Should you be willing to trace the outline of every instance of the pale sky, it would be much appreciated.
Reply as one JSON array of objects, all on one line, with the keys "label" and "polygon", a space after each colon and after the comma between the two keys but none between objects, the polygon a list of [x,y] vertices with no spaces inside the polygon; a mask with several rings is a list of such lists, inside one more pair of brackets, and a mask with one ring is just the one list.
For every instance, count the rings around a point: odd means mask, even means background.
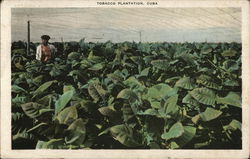
[{"label": "pale sky", "polygon": [[51,42],[56,41],[61,41],[62,36],[64,41],[78,41],[85,36],[86,41],[98,41],[103,42],[109,40],[114,42],[133,41],[139,42],[140,38],[140,31],[141,33],[141,40],[144,42],[186,42],[201,42],[205,41],[212,42],[241,42],[241,8],[111,8],[51,8],[53,9],[45,8],[19,8],[15,9],[12,9],[12,41],[22,40],[27,41],[27,21],[30,20],[31,26],[31,41],[35,42],[40,41],[40,35],[47,34],[52,37]]}]

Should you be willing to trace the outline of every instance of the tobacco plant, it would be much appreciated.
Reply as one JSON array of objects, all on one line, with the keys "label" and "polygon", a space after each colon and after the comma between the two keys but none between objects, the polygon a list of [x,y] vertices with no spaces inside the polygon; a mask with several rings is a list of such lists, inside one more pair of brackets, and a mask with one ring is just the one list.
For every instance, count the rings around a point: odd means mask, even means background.
[{"label": "tobacco plant", "polygon": [[31,55],[26,55],[26,44],[21,42],[12,43],[11,57],[12,111],[12,149],[19,149],[241,149],[241,123],[242,119],[241,88],[241,44],[237,43],[137,43],[133,42],[113,43],[109,41],[102,43],[86,43],[83,38],[80,42],[54,43],[58,50],[51,63],[43,63],[35,59],[35,49],[37,44],[31,44]]}]

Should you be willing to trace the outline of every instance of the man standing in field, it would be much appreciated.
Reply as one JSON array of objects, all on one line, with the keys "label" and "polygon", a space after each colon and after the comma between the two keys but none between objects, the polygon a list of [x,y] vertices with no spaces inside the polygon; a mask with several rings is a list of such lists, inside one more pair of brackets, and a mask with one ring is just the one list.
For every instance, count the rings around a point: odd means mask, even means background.
[{"label": "man standing in field", "polygon": [[37,47],[36,54],[36,59],[46,63],[50,61],[55,53],[56,49],[54,46],[54,45],[48,43],[48,42],[50,38],[50,36],[46,35],[42,35],[41,37],[41,41],[42,40],[40,45]]}]

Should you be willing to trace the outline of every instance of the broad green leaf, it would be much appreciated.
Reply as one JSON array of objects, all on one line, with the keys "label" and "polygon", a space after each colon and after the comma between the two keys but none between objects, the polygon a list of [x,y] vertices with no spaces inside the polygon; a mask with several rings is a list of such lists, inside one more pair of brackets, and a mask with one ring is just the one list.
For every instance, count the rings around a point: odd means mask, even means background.
[{"label": "broad green leaf", "polygon": [[53,100],[53,95],[49,94],[50,95],[47,95],[41,98],[36,101],[38,104],[41,104],[49,108],[51,108],[51,107]]},{"label": "broad green leaf", "polygon": [[123,82],[127,87],[128,85],[130,89],[131,87],[131,89],[143,87],[142,83],[141,83],[134,77],[129,77],[128,79]]},{"label": "broad green leaf", "polygon": [[192,140],[194,137],[196,133],[196,128],[191,126],[184,126],[184,133],[180,136],[182,137],[177,138],[177,139],[176,141],[179,146],[182,147]]},{"label": "broad green leaf", "polygon": [[152,63],[151,64],[155,67],[160,70],[168,70],[169,68],[170,63],[169,62],[171,61],[167,60],[154,60],[150,62]]},{"label": "broad green leaf", "polygon": [[136,93],[139,92],[141,93],[142,92],[146,90],[146,87],[134,77],[129,77],[127,80],[123,81],[123,83]]},{"label": "broad green leaf", "polygon": [[149,88],[147,93],[148,94],[144,95],[144,98],[148,100],[153,108],[160,108],[161,106],[161,100],[165,99],[176,94],[177,94],[178,90],[177,88],[173,88],[166,84],[160,83],[162,84],[155,85]]},{"label": "broad green leaf", "polygon": [[67,59],[70,60],[78,60],[80,58],[81,54],[77,52],[72,52],[69,54],[68,55]]},{"label": "broad green leaf", "polygon": [[162,109],[164,108],[159,108],[158,111],[158,115],[157,116],[158,118],[169,119],[174,118],[174,119],[177,117],[172,115],[166,114],[166,110]]},{"label": "broad green leaf", "polygon": [[76,76],[79,76],[80,73],[79,70],[73,70],[69,72],[67,76],[74,76],[72,77]]},{"label": "broad green leaf", "polygon": [[68,68],[64,65],[61,65],[58,64],[54,65],[49,73],[52,77],[54,77],[59,76],[63,74],[65,69],[66,69]]},{"label": "broad green leaf", "polygon": [[178,149],[180,147],[176,142],[172,141],[171,143],[170,141],[169,147],[170,145],[170,149]]},{"label": "broad green leaf", "polygon": [[128,120],[134,117],[135,115],[134,114],[138,112],[134,111],[136,112],[134,113],[130,105],[128,104],[124,104],[122,108],[121,109],[123,116],[123,120],[126,122],[130,121]]},{"label": "broad green leaf", "polygon": [[234,92],[229,92],[226,97],[217,97],[216,100],[218,104],[226,104],[241,108],[241,98],[239,94]]},{"label": "broad green leaf", "polygon": [[103,58],[99,56],[95,56],[93,52],[93,50],[91,50],[89,54],[87,59],[92,62],[94,63],[98,63],[103,61]]},{"label": "broad green leaf", "polygon": [[234,80],[226,79],[224,83],[222,83],[226,86],[239,86],[239,82],[236,80]]},{"label": "broad green leaf", "polygon": [[185,53],[181,54],[179,57],[183,59],[181,60],[183,60],[189,65],[197,65],[197,59],[194,55]]},{"label": "broad green leaf", "polygon": [[150,67],[146,67],[148,68],[143,69],[139,75],[138,77],[145,77],[143,76],[147,77],[149,75]]},{"label": "broad green leaf", "polygon": [[238,68],[240,67],[236,61],[234,60],[226,60],[228,61],[224,61],[223,64],[223,68],[229,72],[232,72],[240,69]]},{"label": "broad green leaf", "polygon": [[190,77],[184,77],[180,79],[176,82],[175,86],[178,87],[179,87],[190,90],[194,88],[194,85],[191,80]]},{"label": "broad green leaf", "polygon": [[179,108],[177,104],[178,99],[178,95],[174,95],[176,96],[172,96],[167,99],[164,106],[166,111],[166,114],[173,115],[175,115],[177,112],[178,114]]},{"label": "broad green leaf", "polygon": [[211,90],[207,88],[196,88],[189,92],[190,95],[199,102],[203,104],[210,105],[214,105],[215,103],[216,96],[214,92]]},{"label": "broad green leaf", "polygon": [[44,77],[43,75],[40,75],[32,79],[33,81],[36,85],[40,85]]},{"label": "broad green leaf", "polygon": [[27,103],[21,105],[21,106],[25,114],[31,118],[35,118],[41,115],[41,113],[39,111],[44,108],[46,108],[46,106],[36,103],[32,102]]},{"label": "broad green leaf", "polygon": [[42,149],[43,145],[47,142],[39,140],[38,141],[36,145],[36,148],[34,149]]},{"label": "broad green leaf", "polygon": [[226,50],[221,53],[222,56],[229,57],[235,56],[237,53],[235,50],[229,49],[230,50]]},{"label": "broad green leaf", "polygon": [[216,83],[215,83],[211,77],[206,75],[200,75],[196,80],[196,82],[199,84],[203,84],[201,85],[205,86],[209,88],[212,88],[218,90],[222,89],[221,88],[221,86],[220,86]]},{"label": "broad green leaf", "polygon": [[74,92],[75,88],[71,85],[65,85],[63,88],[63,93],[67,93],[65,92],[73,90]]},{"label": "broad green leaf", "polygon": [[112,109],[110,107],[106,106],[107,107],[102,107],[97,110],[103,115],[106,116],[112,116],[110,117],[115,116],[116,112]]},{"label": "broad green leaf", "polygon": [[211,48],[206,48],[202,49],[201,53],[204,54],[208,54],[212,52],[214,50]]},{"label": "broad green leaf", "polygon": [[174,58],[177,58],[184,54],[185,54],[189,51],[185,48],[187,47],[181,46],[177,47],[176,46],[174,53]]},{"label": "broad green leaf", "polygon": [[24,70],[24,64],[23,66],[20,62],[16,62],[15,64],[16,68],[18,68],[20,70]]},{"label": "broad green leaf", "polygon": [[153,99],[148,99],[148,100],[150,103],[152,108],[154,108],[159,109],[161,106],[161,101],[160,101]]},{"label": "broad green leaf", "polygon": [[85,59],[84,58],[81,62],[80,60],[80,67],[79,68],[83,70],[88,68],[92,66],[92,64],[89,60]]},{"label": "broad green leaf", "polygon": [[128,100],[133,103],[134,102],[139,99],[138,98],[138,97],[132,90],[128,89],[124,89],[118,93],[117,98],[127,99]]},{"label": "broad green leaf", "polygon": [[241,129],[242,127],[241,121],[240,123],[238,120],[233,119],[228,125],[222,127],[226,130],[233,130],[234,131],[238,129],[239,130],[243,130]]},{"label": "broad green leaf", "polygon": [[209,121],[217,118],[223,113],[220,111],[209,107],[207,108],[206,109],[206,110],[200,114],[201,119],[204,121]]},{"label": "broad green leaf", "polygon": [[193,117],[191,118],[193,119],[191,119],[194,124],[197,124],[200,118],[200,114],[198,114]]},{"label": "broad green leaf", "polygon": [[123,68],[121,72],[123,76],[125,78],[127,78],[129,75],[129,73],[127,69],[125,67],[124,70]]},{"label": "broad green leaf", "polygon": [[68,125],[72,123],[72,122],[78,118],[78,115],[77,110],[75,106],[71,106],[69,107],[68,107],[62,110],[56,117],[56,118],[59,122],[60,124],[64,124]]},{"label": "broad green leaf", "polygon": [[106,98],[108,93],[107,93],[106,89],[105,91],[104,89],[101,85],[97,84],[94,84],[94,86],[98,93],[101,98],[104,99]]},{"label": "broad green leaf", "polygon": [[154,56],[150,56],[152,55],[143,57],[143,59],[146,64],[150,64],[151,62],[152,60],[153,62]]},{"label": "broad green leaf", "polygon": [[129,147],[136,147],[141,145],[133,138],[134,134],[133,133],[133,129],[127,126],[128,125],[117,125],[110,128],[111,135],[118,141],[122,144]]},{"label": "broad green leaf", "polygon": [[55,103],[55,114],[57,114],[66,106],[73,96],[74,92],[75,91],[72,90],[65,92],[63,95],[59,97],[59,98]]},{"label": "broad green leaf", "polygon": [[148,97],[158,99],[162,99],[166,97],[169,97],[178,93],[176,92],[179,91],[175,88],[173,88],[166,84],[161,83],[156,85],[155,85],[148,89],[147,97],[148,95]]},{"label": "broad green leaf", "polygon": [[123,81],[123,77],[119,75],[112,73],[110,74],[108,74],[107,77],[109,78],[114,82],[122,82]]},{"label": "broad green leaf", "polygon": [[86,137],[86,122],[82,119],[78,119],[76,120],[70,125],[69,126],[67,130],[68,130],[68,136],[65,137],[65,140],[67,144],[79,145],[83,143]]},{"label": "broad green leaf", "polygon": [[52,85],[52,84],[58,82],[55,80],[51,81],[49,81],[44,83],[38,88],[33,92],[33,96],[34,94],[33,98],[38,95],[42,93]]},{"label": "broad green leaf", "polygon": [[185,103],[190,104],[194,106],[199,106],[199,102],[193,98],[190,94],[188,94],[182,99],[182,103]]},{"label": "broad green leaf", "polygon": [[122,53],[120,49],[116,49],[115,52],[116,55],[114,61],[113,59],[114,64],[116,62],[119,62],[117,63],[121,62],[121,59]]},{"label": "broad green leaf", "polygon": [[105,64],[103,63],[99,63],[94,65],[91,67],[87,69],[93,71],[98,71],[104,68]]},{"label": "broad green leaf", "polygon": [[184,128],[180,122],[175,123],[171,128],[170,128],[168,132],[163,133],[161,136],[162,139],[167,140],[180,137],[184,132]]},{"label": "broad green leaf", "polygon": [[178,61],[179,63],[179,59],[175,59],[177,60],[173,60],[168,63],[171,65],[173,65],[177,63]]},{"label": "broad green leaf", "polygon": [[116,111],[110,106],[105,106],[107,107],[102,107],[97,110],[103,115],[108,117],[110,123],[111,122],[113,124],[118,124],[122,122],[121,115],[121,113],[117,111]]},{"label": "broad green leaf", "polygon": [[94,98],[94,102],[95,102],[99,101],[100,97],[95,87],[94,88],[94,84],[89,84],[88,88],[88,92],[89,94],[92,98],[93,100]]},{"label": "broad green leaf", "polygon": [[103,87],[97,83],[93,82],[94,83],[90,83],[88,87],[88,92],[90,96],[94,99],[94,102],[96,102],[100,100],[100,98],[105,99],[107,95],[107,91],[103,89]]}]

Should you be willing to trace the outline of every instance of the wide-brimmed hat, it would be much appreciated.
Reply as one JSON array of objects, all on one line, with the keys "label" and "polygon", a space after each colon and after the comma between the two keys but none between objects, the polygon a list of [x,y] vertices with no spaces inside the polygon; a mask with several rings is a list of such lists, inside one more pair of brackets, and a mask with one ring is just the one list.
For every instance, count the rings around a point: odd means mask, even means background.
[{"label": "wide-brimmed hat", "polygon": [[41,39],[48,40],[50,39],[50,36],[48,35],[43,35],[42,34]]}]

